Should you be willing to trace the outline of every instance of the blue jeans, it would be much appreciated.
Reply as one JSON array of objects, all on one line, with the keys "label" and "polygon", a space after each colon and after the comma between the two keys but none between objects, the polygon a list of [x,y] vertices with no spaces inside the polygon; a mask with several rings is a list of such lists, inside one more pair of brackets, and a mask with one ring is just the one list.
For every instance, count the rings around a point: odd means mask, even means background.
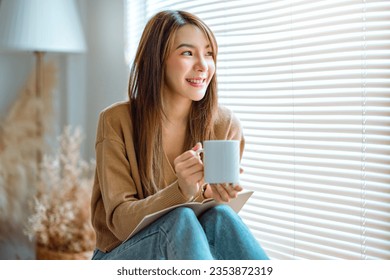
[{"label": "blue jeans", "polygon": [[198,219],[191,209],[184,207],[176,208],[134,236],[111,251],[106,253],[96,249],[92,258],[94,260],[165,260],[169,259],[184,260],[210,260],[214,259],[223,260],[265,260],[269,258],[251,233],[248,227],[243,223],[241,219],[229,206],[223,205],[219,205],[208,210]]}]

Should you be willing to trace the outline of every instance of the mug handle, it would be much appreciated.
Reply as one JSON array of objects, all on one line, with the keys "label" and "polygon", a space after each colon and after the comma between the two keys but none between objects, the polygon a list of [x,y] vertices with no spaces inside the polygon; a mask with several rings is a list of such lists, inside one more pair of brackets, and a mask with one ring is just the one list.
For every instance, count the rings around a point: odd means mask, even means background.
[{"label": "mug handle", "polygon": [[205,149],[201,148],[195,151],[197,156],[198,156],[205,151],[203,150]]}]

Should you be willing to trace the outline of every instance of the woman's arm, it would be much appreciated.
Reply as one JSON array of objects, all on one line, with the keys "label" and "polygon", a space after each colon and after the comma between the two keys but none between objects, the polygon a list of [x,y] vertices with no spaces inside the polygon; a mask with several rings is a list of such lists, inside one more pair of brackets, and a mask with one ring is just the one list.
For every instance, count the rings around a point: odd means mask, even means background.
[{"label": "woman's arm", "polygon": [[129,148],[131,139],[126,130],[125,124],[121,124],[116,120],[121,118],[115,110],[115,116],[112,114],[102,114],[99,120],[96,149],[96,163],[97,173],[95,181],[93,207],[98,209],[92,209],[92,215],[95,213],[104,213],[106,217],[93,217],[100,224],[105,223],[108,229],[120,240],[125,240],[142,219],[147,215],[174,205],[180,204],[186,202],[187,200],[180,191],[177,181],[163,188],[155,194],[145,198],[143,192],[139,177],[138,169],[134,151]]}]

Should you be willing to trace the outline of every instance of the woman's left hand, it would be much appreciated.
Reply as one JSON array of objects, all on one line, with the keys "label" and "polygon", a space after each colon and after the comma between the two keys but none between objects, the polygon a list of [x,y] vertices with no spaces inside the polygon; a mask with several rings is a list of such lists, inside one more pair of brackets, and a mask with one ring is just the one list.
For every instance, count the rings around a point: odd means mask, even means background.
[{"label": "woman's left hand", "polygon": [[[236,198],[239,192],[243,190],[243,189],[240,185],[236,185],[225,183],[227,184],[210,184],[209,186],[206,190],[205,196],[207,197],[211,197],[217,201],[220,202],[230,202],[231,199]],[[211,191],[209,190],[208,189],[211,189]]]},{"label": "woman's left hand", "polygon": [[[243,190],[243,189],[239,184],[235,185],[231,184],[210,184],[212,185],[208,185],[205,191],[204,196],[206,198],[212,198],[219,202],[230,202],[231,199],[236,198],[239,192]],[[240,167],[240,175],[244,172],[243,168]]]}]

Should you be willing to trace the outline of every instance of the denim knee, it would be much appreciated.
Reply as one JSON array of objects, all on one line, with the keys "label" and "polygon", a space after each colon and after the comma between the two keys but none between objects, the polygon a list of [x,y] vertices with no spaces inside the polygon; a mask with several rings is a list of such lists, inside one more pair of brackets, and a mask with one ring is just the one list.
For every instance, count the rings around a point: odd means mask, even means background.
[{"label": "denim knee", "polygon": [[174,215],[178,217],[178,218],[185,219],[192,219],[196,218],[196,216],[193,210],[187,207],[179,207],[166,214],[169,215]]},{"label": "denim knee", "polygon": [[232,219],[230,218],[238,219],[236,218],[240,219],[240,218],[237,214],[231,207],[227,205],[221,204],[222,205],[218,205],[208,210],[205,214],[207,213],[207,215],[213,216],[216,218],[218,217]]},{"label": "denim knee", "polygon": [[166,222],[160,229],[165,232],[166,231],[170,231],[171,233],[181,235],[182,231],[199,229],[201,227],[197,218],[197,217],[192,209],[185,207],[179,207],[166,214],[164,218]]}]

